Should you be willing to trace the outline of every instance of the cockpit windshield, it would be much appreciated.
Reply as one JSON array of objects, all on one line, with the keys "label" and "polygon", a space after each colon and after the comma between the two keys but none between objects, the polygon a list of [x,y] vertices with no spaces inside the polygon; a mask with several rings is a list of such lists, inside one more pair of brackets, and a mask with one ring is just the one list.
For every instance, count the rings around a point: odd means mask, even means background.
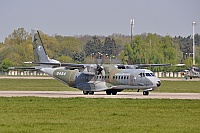
[{"label": "cockpit windshield", "polygon": [[139,76],[140,77],[155,77],[154,73],[148,72],[144,73],[140,73]]},{"label": "cockpit windshield", "polygon": [[150,77],[150,76],[153,77],[155,76],[154,73],[145,73],[145,76]]}]

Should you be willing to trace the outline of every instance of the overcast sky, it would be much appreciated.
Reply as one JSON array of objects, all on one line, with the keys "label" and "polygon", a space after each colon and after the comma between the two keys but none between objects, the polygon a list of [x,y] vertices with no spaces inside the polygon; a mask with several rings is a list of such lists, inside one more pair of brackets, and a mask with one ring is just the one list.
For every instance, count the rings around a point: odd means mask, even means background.
[{"label": "overcast sky", "polygon": [[57,34],[69,36],[90,34],[88,35],[110,35],[114,33],[119,33],[127,35],[130,35],[130,19],[134,17],[135,21],[134,34],[150,33],[154,33],[165,36],[165,35],[176,36],[187,36],[192,34],[192,22],[194,21],[198,24],[195,28],[196,33],[200,34],[200,0],[0,0],[0,42],[3,42],[5,38],[15,30],[21,27],[25,28],[26,31],[30,33],[32,29],[38,29],[49,35]]}]

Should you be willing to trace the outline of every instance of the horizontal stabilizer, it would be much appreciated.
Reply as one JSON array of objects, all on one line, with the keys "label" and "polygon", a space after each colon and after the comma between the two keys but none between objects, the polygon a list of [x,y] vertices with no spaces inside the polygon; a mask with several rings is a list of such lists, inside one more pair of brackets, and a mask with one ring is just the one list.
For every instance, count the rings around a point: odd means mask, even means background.
[{"label": "horizontal stabilizer", "polygon": [[34,70],[32,71],[36,70],[39,70],[43,67],[39,66],[35,66],[31,67],[10,67],[7,69],[12,70]]},{"label": "horizontal stabilizer", "polygon": [[81,68],[85,68],[84,65],[80,64],[75,64],[67,63],[63,63],[49,62],[32,62],[32,64],[46,65],[51,66],[60,66],[65,67],[71,69],[76,69],[77,67],[77,69]]}]

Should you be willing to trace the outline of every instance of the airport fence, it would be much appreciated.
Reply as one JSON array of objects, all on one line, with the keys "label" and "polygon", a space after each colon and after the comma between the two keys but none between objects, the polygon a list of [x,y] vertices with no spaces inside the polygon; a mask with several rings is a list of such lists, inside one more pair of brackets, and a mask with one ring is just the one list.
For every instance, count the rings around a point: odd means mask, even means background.
[{"label": "airport fence", "polygon": [[48,75],[42,72],[38,71],[12,71],[4,72],[0,71],[0,75],[11,76],[48,76]]},{"label": "airport fence", "polygon": [[[20,71],[12,70],[8,72],[4,72],[0,71],[0,75],[11,76],[48,76],[48,75],[42,72],[38,71]],[[183,72],[154,72],[154,74],[158,77],[164,77],[162,78],[167,77],[173,77],[171,78],[175,77],[177,78],[181,77],[185,77],[181,74]]]}]

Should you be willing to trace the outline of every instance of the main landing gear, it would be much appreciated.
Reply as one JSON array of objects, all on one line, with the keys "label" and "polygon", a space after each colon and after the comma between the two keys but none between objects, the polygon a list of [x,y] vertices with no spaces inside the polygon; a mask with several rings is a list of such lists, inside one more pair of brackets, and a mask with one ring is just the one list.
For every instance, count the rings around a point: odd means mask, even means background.
[{"label": "main landing gear", "polygon": [[85,95],[89,95],[87,94],[92,95],[94,94],[94,91],[83,91],[84,96]]},{"label": "main landing gear", "polygon": [[107,90],[106,93],[108,95],[112,95],[110,94],[115,95],[117,94],[117,91],[115,90]]},{"label": "main landing gear", "polygon": [[109,89],[111,90],[106,90],[106,94],[109,95],[117,95],[117,92],[120,92],[124,90],[122,89]]}]

